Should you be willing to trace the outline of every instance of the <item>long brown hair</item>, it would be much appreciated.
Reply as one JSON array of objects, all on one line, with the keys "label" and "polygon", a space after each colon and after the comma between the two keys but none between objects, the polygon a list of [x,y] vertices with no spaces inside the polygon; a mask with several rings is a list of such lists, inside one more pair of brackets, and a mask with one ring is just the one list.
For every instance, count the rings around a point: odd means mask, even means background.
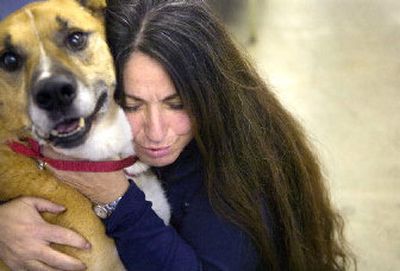
[{"label": "long brown hair", "polygon": [[[343,219],[332,207],[319,164],[302,129],[297,122],[283,107],[244,55],[237,47],[220,22],[208,8],[203,0],[109,0],[107,12],[107,29],[109,41],[116,63],[119,80],[128,57],[136,50],[147,54],[160,62],[171,77],[186,109],[192,118],[195,129],[195,138],[204,158],[206,175],[205,182],[212,206],[220,214],[245,230],[255,243],[263,260],[263,270],[345,270],[351,261],[343,235]],[[116,98],[123,101],[123,90],[117,89]],[[266,219],[271,219],[274,226],[270,230],[266,226]],[[275,241],[272,236],[282,236]]]}]

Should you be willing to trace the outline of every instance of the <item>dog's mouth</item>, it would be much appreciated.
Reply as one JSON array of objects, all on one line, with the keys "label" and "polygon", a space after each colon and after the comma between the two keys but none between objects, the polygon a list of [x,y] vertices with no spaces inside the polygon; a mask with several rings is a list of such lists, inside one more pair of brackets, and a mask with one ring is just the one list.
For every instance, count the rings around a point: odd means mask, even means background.
[{"label": "dog's mouth", "polygon": [[66,118],[56,124],[50,132],[50,134],[47,140],[54,146],[61,148],[70,148],[75,147],[81,145],[85,141],[94,121],[96,118],[98,113],[103,106],[106,102],[107,98],[107,93],[103,93],[98,100],[95,108],[92,114],[87,117]]},{"label": "dog's mouth", "polygon": [[78,137],[87,130],[87,122],[85,118],[82,117],[78,118],[68,119],[57,124],[54,128],[50,133],[50,141],[54,141],[56,139],[65,139],[73,137]]}]

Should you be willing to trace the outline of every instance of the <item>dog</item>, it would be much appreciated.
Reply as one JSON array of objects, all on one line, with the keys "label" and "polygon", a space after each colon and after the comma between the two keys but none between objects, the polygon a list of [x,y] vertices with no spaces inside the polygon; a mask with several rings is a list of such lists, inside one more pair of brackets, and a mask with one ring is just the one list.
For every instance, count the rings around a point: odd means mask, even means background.
[{"label": "dog", "polygon": [[[47,144],[59,153],[84,160],[106,160],[123,158],[134,154],[131,131],[127,120],[122,110],[113,99],[116,82],[112,57],[106,43],[103,13],[105,6],[105,0],[49,0],[34,2],[16,11],[0,22],[0,200],[4,201],[23,196],[33,196],[45,198],[66,207],[67,211],[58,215],[42,214],[48,222],[72,229],[79,233],[93,245],[90,251],[84,251],[65,246],[53,245],[59,250],[79,259],[86,264],[88,270],[125,270],[119,258],[113,241],[106,236],[103,224],[93,211],[91,202],[76,190],[58,181],[49,171],[39,170],[34,160],[13,152],[5,142],[32,136],[42,145]],[[134,180],[153,204],[153,209],[167,224],[170,216],[169,206],[159,182],[143,163],[138,162],[127,170],[135,175]],[[0,263],[0,270],[9,270],[7,268]]]}]

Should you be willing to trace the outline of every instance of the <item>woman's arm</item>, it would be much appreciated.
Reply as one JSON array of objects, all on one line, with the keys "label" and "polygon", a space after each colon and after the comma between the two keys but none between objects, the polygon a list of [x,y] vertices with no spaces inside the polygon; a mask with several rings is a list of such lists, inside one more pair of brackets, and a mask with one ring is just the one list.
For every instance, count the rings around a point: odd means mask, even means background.
[{"label": "woman's arm", "polygon": [[51,243],[67,245],[87,250],[90,246],[81,236],[71,230],[47,223],[40,215],[41,212],[59,213],[65,210],[63,207],[43,199],[31,197],[21,197],[0,205],[0,259],[13,270],[85,270],[84,264],[78,260],[54,250],[50,246]]},{"label": "woman's arm", "polygon": [[155,271],[161,270],[170,271],[196,271],[200,270],[200,263],[194,251],[179,235],[173,227],[165,225],[161,218],[158,217],[151,207],[151,203],[145,200],[144,194],[133,182],[126,193],[118,204],[116,209],[110,217],[104,221],[106,226],[107,234],[114,239],[121,259],[128,270]]},{"label": "woman's arm", "polygon": [[105,220],[107,234],[115,240],[121,259],[128,270],[155,271],[161,270],[170,271],[251,271],[256,270],[259,263],[259,258],[255,248],[247,234],[234,225],[219,217],[212,209],[205,194],[200,193],[194,197],[185,211],[184,217],[179,224],[173,227],[164,225],[163,221],[157,216],[151,208],[151,203],[146,201],[142,193],[133,182],[111,216]]},{"label": "woman's arm", "polygon": [[[56,175],[85,194],[95,202],[110,202],[124,194],[112,215],[104,221],[108,235],[115,240],[119,255],[127,270],[156,271],[162,270],[169,271],[230,271],[255,270],[258,263],[258,255],[248,235],[235,226],[219,217],[212,209],[205,194],[200,192],[193,200],[179,228],[165,225],[161,218],[153,211],[151,203],[145,200],[145,195],[133,182],[129,185],[128,181],[117,172],[108,174],[100,173],[80,173],[56,172]],[[103,195],[100,199],[97,195]]]}]

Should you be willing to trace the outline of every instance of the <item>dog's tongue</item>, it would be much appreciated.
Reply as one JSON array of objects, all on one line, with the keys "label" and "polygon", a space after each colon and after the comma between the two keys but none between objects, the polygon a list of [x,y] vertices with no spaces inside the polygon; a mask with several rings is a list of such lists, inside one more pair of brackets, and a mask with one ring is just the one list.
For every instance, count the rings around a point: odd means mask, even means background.
[{"label": "dog's tongue", "polygon": [[64,134],[69,133],[76,130],[79,126],[79,120],[75,119],[74,119],[63,122],[57,125],[55,129],[59,134]]}]

